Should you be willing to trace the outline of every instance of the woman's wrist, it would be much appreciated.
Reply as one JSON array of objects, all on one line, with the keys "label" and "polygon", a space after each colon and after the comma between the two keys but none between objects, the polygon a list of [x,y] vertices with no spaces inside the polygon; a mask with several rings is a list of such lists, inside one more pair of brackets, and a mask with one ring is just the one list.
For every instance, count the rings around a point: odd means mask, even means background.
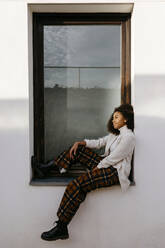
[{"label": "woman's wrist", "polygon": [[86,146],[86,142],[84,141],[80,141],[79,144],[82,145]]}]

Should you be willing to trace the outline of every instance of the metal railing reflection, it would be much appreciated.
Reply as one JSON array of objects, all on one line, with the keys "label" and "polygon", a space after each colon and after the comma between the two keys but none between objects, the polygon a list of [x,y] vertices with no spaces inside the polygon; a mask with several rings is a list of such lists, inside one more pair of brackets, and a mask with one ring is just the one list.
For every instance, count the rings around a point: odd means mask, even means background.
[{"label": "metal railing reflection", "polygon": [[68,66],[44,66],[45,76],[45,87],[50,87],[47,85],[51,84],[58,87],[64,87],[85,88],[119,88],[120,82],[120,67],[118,66],[100,67],[94,66],[96,67],[83,66],[79,67],[73,66],[66,67]]}]

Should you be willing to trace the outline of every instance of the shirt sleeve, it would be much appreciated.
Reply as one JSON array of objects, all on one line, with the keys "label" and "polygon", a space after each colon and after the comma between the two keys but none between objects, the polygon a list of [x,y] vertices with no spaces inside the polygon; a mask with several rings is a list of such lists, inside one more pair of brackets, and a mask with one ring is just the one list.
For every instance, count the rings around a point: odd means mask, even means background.
[{"label": "shirt sleeve", "polygon": [[122,136],[121,139],[120,143],[117,146],[110,154],[110,155],[106,157],[102,160],[101,160],[97,166],[97,168],[107,168],[112,165],[112,166],[116,164],[120,161],[127,157],[131,151],[132,153],[135,146],[135,136],[133,135],[125,135],[127,136]]},{"label": "shirt sleeve", "polygon": [[103,137],[102,138],[89,140],[90,139],[84,139],[84,140],[86,143],[86,147],[98,149],[100,149],[100,148],[105,146],[107,142],[109,135]]}]

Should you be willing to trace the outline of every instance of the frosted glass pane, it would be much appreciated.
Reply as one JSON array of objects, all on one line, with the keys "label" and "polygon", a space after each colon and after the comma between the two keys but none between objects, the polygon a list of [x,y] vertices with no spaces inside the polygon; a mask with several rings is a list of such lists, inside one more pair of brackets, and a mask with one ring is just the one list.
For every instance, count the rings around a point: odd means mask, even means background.
[{"label": "frosted glass pane", "polygon": [[70,146],[76,141],[86,138],[97,138],[107,134],[106,124],[114,108],[120,104],[121,92],[120,60],[121,48],[121,26],[101,25],[97,26],[93,25],[89,26],[84,25],[76,26],[44,26],[44,75],[45,97],[45,156],[46,160],[51,159]]},{"label": "frosted glass pane", "polygon": [[100,67],[109,66],[120,66],[120,25],[94,25],[90,26],[84,25],[72,25],[60,26],[44,26],[44,66],[69,66],[67,67],[75,66],[88,66],[86,67],[95,66],[102,66]]}]

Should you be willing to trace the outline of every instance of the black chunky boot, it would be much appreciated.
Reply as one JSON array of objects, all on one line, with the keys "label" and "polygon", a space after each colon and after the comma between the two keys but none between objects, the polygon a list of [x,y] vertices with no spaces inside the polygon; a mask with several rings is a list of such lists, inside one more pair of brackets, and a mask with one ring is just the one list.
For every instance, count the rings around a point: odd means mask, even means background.
[{"label": "black chunky boot", "polygon": [[44,240],[51,241],[55,240],[53,241],[60,239],[68,239],[69,237],[68,231],[67,224],[63,223],[59,221],[56,221],[57,225],[53,228],[50,230],[46,232],[44,232],[41,234],[41,238]]},{"label": "black chunky boot", "polygon": [[59,172],[59,168],[55,165],[54,160],[52,160],[48,162],[44,164],[45,163],[38,163],[38,167],[37,165],[38,169],[40,169],[44,174],[44,172],[48,172],[52,169],[53,169]]},{"label": "black chunky boot", "polygon": [[49,171],[53,169],[55,171],[58,173],[59,173],[59,168],[55,165],[54,160],[50,160],[50,161],[44,164],[45,163],[39,163],[35,157],[33,155],[32,160],[32,168],[34,172],[36,178],[40,178],[41,179],[46,177],[49,172]]}]

